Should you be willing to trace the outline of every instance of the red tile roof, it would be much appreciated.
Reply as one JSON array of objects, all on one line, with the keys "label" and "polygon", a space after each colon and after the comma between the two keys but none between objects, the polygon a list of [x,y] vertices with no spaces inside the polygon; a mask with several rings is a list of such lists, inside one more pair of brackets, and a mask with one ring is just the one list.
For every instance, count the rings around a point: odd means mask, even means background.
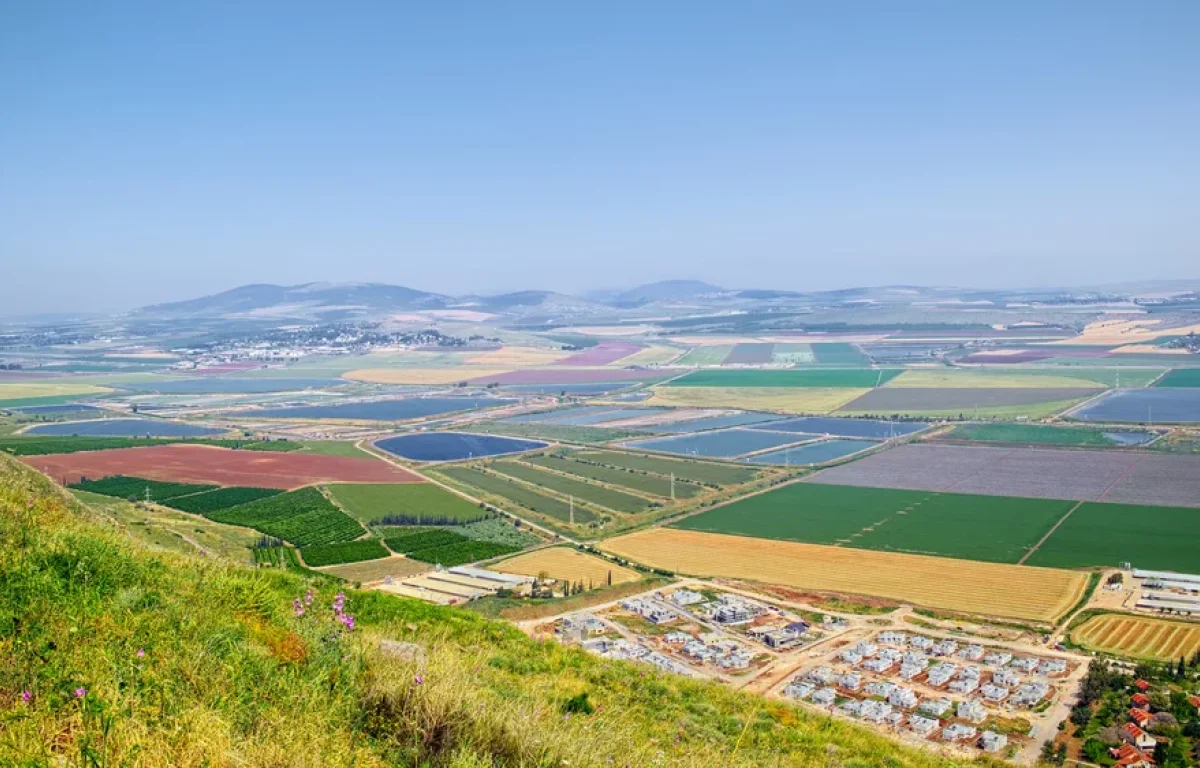
[{"label": "red tile roof", "polygon": [[1109,751],[1119,761],[1115,764],[1120,767],[1139,765],[1154,765],[1153,759],[1144,752],[1129,744],[1122,744],[1119,748],[1115,748]]},{"label": "red tile roof", "polygon": [[1136,722],[1139,726],[1144,725],[1151,720],[1151,715],[1147,712],[1143,710],[1134,708],[1129,711],[1130,718]]},{"label": "red tile roof", "polygon": [[1137,693],[1132,696],[1132,703],[1140,708],[1144,708],[1149,705],[1150,701],[1149,697],[1143,693]]},{"label": "red tile roof", "polygon": [[1135,683],[1136,687],[1138,687],[1142,692],[1149,690],[1151,684],[1143,679],[1138,679]]}]

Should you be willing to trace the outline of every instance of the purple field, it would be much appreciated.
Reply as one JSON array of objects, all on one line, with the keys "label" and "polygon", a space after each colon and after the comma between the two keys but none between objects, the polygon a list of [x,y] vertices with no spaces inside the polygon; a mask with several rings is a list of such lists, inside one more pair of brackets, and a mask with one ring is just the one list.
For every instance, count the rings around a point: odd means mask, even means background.
[{"label": "purple field", "polygon": [[471,379],[468,383],[478,386],[484,386],[490,383],[497,383],[503,385],[541,384],[563,384],[624,381],[640,381],[666,375],[672,372],[665,370],[651,371],[624,369],[604,369],[588,370],[564,368],[560,369],[528,369],[511,371],[490,376]]},{"label": "purple field", "polygon": [[643,348],[640,344],[625,342],[601,342],[597,346],[587,349],[555,362],[555,366],[600,366],[615,362],[634,353]]},{"label": "purple field", "polygon": [[829,484],[1022,497],[1200,507],[1200,457],[1119,451],[1100,451],[921,444],[908,444],[814,474],[810,482]]}]

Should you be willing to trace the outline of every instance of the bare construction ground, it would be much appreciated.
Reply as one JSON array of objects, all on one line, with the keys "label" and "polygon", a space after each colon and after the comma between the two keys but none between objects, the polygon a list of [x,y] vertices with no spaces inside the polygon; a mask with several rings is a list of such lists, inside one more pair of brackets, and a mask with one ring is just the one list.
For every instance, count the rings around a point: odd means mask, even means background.
[{"label": "bare construction ground", "polygon": [[1200,507],[1200,457],[1119,451],[1098,451],[921,444],[908,444],[814,474],[808,481],[827,484],[953,492],[959,493],[1171,506]]}]

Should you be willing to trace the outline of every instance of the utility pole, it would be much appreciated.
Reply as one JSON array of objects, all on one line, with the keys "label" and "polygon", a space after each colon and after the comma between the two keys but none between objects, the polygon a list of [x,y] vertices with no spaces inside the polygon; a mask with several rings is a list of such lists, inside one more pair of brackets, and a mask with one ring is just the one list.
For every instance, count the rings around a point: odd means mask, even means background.
[{"label": "utility pole", "polygon": [[676,500],[675,491],[675,475],[672,471],[670,476],[671,480],[671,486],[670,484],[671,492],[671,499],[673,503]]},{"label": "utility pole", "polygon": [[569,495],[569,521],[572,526],[576,522],[574,521],[573,500],[573,495]]},{"label": "utility pole", "polygon": [[149,486],[147,486],[144,493],[145,501],[147,504],[151,503],[151,494]]}]

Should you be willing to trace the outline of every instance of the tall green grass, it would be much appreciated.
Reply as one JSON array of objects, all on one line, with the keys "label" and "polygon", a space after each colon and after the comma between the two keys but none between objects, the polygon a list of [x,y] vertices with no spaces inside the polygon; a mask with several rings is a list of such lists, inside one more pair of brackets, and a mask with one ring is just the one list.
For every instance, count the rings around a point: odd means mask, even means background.
[{"label": "tall green grass", "polygon": [[[29,469],[0,456],[0,764],[86,766],[318,766],[372,768],[387,766],[821,766],[919,768],[968,764],[900,745],[859,726],[711,684],[658,673],[648,667],[606,662],[576,649],[531,640],[513,627],[454,608],[443,608],[375,592],[348,592],[344,610],[357,621],[351,632],[333,620],[334,582],[280,569],[251,569],[213,560],[143,549]],[[596,709],[590,714],[566,714],[566,702],[584,692]],[[292,602],[312,589],[314,601],[297,617]]]}]

